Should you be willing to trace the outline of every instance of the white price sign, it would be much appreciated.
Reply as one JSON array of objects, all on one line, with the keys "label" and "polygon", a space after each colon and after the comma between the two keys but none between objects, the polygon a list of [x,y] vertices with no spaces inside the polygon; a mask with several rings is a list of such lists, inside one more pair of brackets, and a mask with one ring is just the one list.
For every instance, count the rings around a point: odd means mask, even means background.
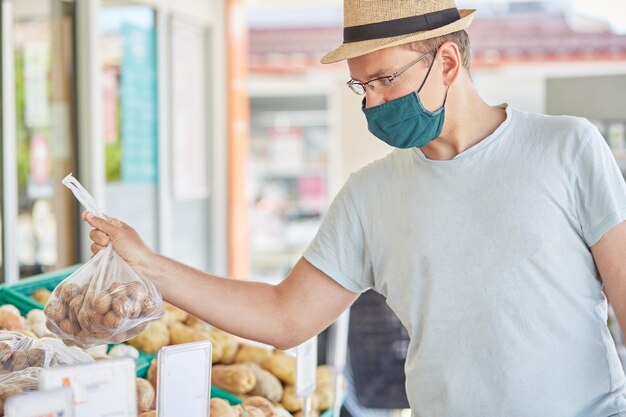
[{"label": "white price sign", "polygon": [[296,392],[298,396],[304,398],[312,396],[315,391],[316,385],[317,351],[317,336],[296,347],[297,364],[296,375]]},{"label": "white price sign", "polygon": [[134,361],[129,358],[121,358],[68,367],[56,368],[44,368],[40,375],[40,389],[47,390],[62,387],[71,387],[73,392],[76,417],[136,417],[137,411],[136,401],[135,366]]},{"label": "white price sign", "polygon": [[8,399],[5,405],[5,415],[8,417],[75,417],[72,390],[68,387],[48,391],[41,391],[13,397]]},{"label": "white price sign", "polygon": [[210,407],[210,393],[212,346],[210,342],[204,341],[163,347],[158,353],[157,398],[157,416],[162,417],[207,417]]}]

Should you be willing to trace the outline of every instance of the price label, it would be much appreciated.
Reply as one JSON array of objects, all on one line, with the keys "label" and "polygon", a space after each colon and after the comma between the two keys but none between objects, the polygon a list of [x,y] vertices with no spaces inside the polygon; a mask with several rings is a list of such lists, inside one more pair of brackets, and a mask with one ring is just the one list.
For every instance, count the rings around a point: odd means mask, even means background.
[{"label": "price label", "polygon": [[5,405],[5,415],[8,417],[75,417],[75,411],[73,401],[72,388],[66,387],[49,391],[41,391],[13,397],[8,399]]},{"label": "price label", "polygon": [[136,417],[137,409],[136,403],[135,364],[131,358],[121,358],[68,367],[56,368],[44,368],[40,375],[40,389],[47,390],[63,387],[71,387],[73,393],[75,412],[75,417]]},{"label": "price label", "polygon": [[163,347],[158,353],[157,398],[157,416],[162,417],[207,417],[210,407],[210,389],[212,357],[212,346],[210,342],[204,341]]},{"label": "price label", "polygon": [[296,373],[296,392],[297,396],[305,398],[310,397],[314,394],[316,386],[317,351],[317,336],[296,347],[297,364]]}]

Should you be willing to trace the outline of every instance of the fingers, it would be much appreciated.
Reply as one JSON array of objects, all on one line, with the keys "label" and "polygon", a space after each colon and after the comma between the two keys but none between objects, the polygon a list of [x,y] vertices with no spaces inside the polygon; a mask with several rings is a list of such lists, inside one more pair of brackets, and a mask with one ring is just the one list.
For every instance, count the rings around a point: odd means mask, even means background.
[{"label": "fingers", "polygon": [[90,237],[93,242],[98,245],[103,247],[107,246],[110,242],[110,238],[108,235],[101,231],[97,229],[93,229],[90,233]]},{"label": "fingers", "polygon": [[100,218],[95,216],[89,212],[84,212],[82,218],[95,229],[99,230],[103,232],[109,236],[114,236],[118,228],[122,226],[122,224],[119,220],[107,217],[106,219]]},{"label": "fingers", "polygon": [[94,242],[91,246],[91,251],[93,255],[95,255],[100,251],[105,248],[105,246],[101,246],[95,243]]}]

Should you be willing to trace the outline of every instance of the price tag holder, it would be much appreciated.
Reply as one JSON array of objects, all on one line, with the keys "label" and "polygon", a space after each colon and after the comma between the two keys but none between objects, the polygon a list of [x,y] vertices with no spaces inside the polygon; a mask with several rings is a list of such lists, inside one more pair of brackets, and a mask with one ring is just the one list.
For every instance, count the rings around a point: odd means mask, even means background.
[{"label": "price tag holder", "polygon": [[136,399],[135,366],[134,361],[130,358],[120,358],[68,367],[56,368],[43,368],[40,375],[40,389],[47,390],[63,387],[71,387],[73,394],[76,417],[136,417],[137,411]]},{"label": "price tag holder", "polygon": [[158,354],[157,397],[157,416],[162,417],[207,417],[210,407],[210,391],[212,356],[212,346],[210,342],[205,341],[162,347]]},{"label": "price tag holder", "polygon": [[46,391],[41,391],[9,398],[5,404],[5,415],[8,417],[75,417],[72,389],[68,387]]},{"label": "price tag holder", "polygon": [[296,347],[296,395],[304,399],[304,415],[307,417],[311,416],[312,409],[311,405],[313,396],[316,388],[317,349],[317,336]]}]

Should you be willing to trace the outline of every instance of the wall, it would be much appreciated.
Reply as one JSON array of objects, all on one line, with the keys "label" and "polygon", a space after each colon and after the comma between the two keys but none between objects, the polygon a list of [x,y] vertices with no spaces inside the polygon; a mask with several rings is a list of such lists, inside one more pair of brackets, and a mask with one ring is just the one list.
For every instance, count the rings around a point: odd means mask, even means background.
[{"label": "wall", "polygon": [[567,114],[578,115],[593,119],[604,120],[626,120],[626,73],[622,75],[565,78],[557,79],[548,79],[547,84],[547,112],[551,114]]}]

